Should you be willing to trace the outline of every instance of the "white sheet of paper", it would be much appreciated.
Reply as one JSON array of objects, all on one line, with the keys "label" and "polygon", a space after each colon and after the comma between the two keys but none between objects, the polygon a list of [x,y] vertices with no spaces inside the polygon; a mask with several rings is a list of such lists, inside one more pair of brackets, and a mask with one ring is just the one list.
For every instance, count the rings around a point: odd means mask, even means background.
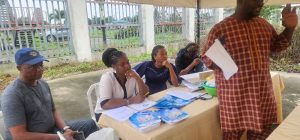
[{"label": "white sheet of paper", "polygon": [[190,74],[183,75],[179,76],[186,80],[195,79],[195,78],[199,78],[199,73],[193,73],[191,74]]},{"label": "white sheet of paper", "polygon": [[238,68],[237,66],[231,57],[222,45],[218,39],[216,39],[214,43],[208,50],[205,54],[208,57],[218,66],[221,68],[223,73],[226,80],[230,79],[230,77],[234,75],[238,70]]},{"label": "white sheet of paper", "polygon": [[187,87],[191,92],[195,91],[199,89],[200,85],[199,83],[192,83],[184,79],[185,80],[182,80],[181,84]]},{"label": "white sheet of paper", "polygon": [[197,92],[190,93],[196,96],[196,98],[200,98],[198,97],[205,95],[207,93],[199,91]]},{"label": "white sheet of paper", "polygon": [[152,101],[148,99],[146,99],[141,103],[137,104],[133,104],[129,105],[129,107],[138,111],[141,111],[149,108],[155,105],[157,103],[154,101]]},{"label": "white sheet of paper", "polygon": [[132,115],[137,112],[137,111],[133,109],[126,106],[124,106],[117,108],[108,110],[103,112],[103,114],[107,115],[118,121],[122,122],[128,120],[128,118]]},{"label": "white sheet of paper", "polygon": [[176,90],[177,91],[173,90],[175,91],[167,91],[167,93],[166,94],[174,96],[185,100],[189,100],[193,98],[196,98],[198,96],[189,92],[184,91],[180,91]]}]

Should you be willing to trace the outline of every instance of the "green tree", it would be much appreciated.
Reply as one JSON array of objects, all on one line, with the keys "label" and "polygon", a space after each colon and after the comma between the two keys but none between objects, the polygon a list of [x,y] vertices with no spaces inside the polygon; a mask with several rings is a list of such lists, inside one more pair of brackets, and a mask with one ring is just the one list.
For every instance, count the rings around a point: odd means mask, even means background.
[{"label": "green tree", "polygon": [[272,24],[280,24],[279,21],[280,23],[281,10],[280,6],[264,6],[261,11],[260,16],[268,21]]},{"label": "green tree", "polygon": [[55,9],[54,12],[49,15],[49,21],[51,22],[53,20],[57,21],[58,20],[65,19],[65,11],[63,10],[59,10]]}]

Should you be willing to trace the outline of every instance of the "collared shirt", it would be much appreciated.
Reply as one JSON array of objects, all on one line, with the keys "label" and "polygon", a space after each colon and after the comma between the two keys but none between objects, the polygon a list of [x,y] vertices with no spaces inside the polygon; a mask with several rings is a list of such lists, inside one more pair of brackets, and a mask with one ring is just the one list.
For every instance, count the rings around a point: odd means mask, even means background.
[{"label": "collared shirt", "polygon": [[101,106],[101,103],[110,99],[125,99],[129,98],[138,94],[138,86],[137,81],[133,78],[127,79],[126,83],[125,84],[125,91],[117,79],[114,73],[115,72],[105,72],[101,77],[99,85],[99,95],[100,95],[97,99],[96,107],[95,108],[94,112],[98,114],[104,111]]}]

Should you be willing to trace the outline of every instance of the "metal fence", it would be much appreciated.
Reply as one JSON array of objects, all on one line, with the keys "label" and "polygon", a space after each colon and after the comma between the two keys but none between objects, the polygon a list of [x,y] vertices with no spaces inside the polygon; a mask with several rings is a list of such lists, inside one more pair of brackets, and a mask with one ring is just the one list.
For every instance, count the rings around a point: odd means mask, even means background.
[{"label": "metal fence", "polygon": [[[0,0],[0,63],[13,61],[14,53],[20,48],[27,47],[31,47],[40,51],[41,53],[49,58],[55,58],[65,56],[74,56],[74,51],[72,43],[70,24],[68,9],[67,0]],[[107,47],[113,47],[131,50],[136,50],[130,48],[138,48],[143,45],[141,26],[141,5],[110,0],[86,0],[86,6],[88,21],[90,41],[92,52],[101,52]],[[154,20],[155,44],[161,44],[166,45],[172,43],[178,44],[185,42],[183,35],[183,8],[175,7],[167,7],[155,6],[153,16]],[[212,9],[200,9],[200,32],[202,36],[208,33],[212,25],[215,25],[214,13]]]},{"label": "metal fence", "polygon": [[218,19],[217,15],[219,14],[223,14],[223,18],[225,18],[233,14],[234,13],[234,9],[233,8],[229,8],[223,9],[223,13],[218,13],[218,10],[220,9],[215,8],[211,8],[209,9],[200,9],[199,12],[200,19],[199,17],[200,23],[200,25],[198,29],[197,26],[197,11],[196,9],[195,26],[195,38],[197,38],[197,33],[201,34],[200,35],[200,43],[204,43],[203,42],[206,38],[209,32],[214,25],[222,20],[223,19]]},{"label": "metal fence", "polygon": [[87,7],[88,18],[89,26],[89,31],[91,47],[93,52],[102,51],[107,47],[126,48],[132,48],[141,46],[140,39],[140,26],[141,24],[139,18],[140,6],[136,4],[130,4],[123,2],[113,1],[109,0],[105,1],[100,1],[88,0],[86,1]]},{"label": "metal fence", "polygon": [[69,55],[74,53],[73,46],[72,48],[71,34],[69,30],[70,26],[66,0],[0,0],[0,63],[2,63],[14,61],[13,55],[19,48],[30,47],[39,50],[41,53],[49,58]]},{"label": "metal fence", "polygon": [[174,43],[179,42],[183,40],[182,27],[183,26],[182,17],[183,12],[181,11],[183,10],[182,8],[172,7],[167,7],[155,6],[154,13],[154,20],[155,40],[155,44],[163,44]]},{"label": "metal fence", "polygon": [[[197,28],[197,17],[195,17],[195,36],[197,36],[197,33],[200,33],[200,40],[204,39],[212,27],[216,22],[214,15],[214,10],[216,9],[201,9],[199,10],[200,18],[200,26],[201,27]],[[195,15],[197,15],[197,10],[196,13]],[[199,32],[198,30],[199,28]]]}]

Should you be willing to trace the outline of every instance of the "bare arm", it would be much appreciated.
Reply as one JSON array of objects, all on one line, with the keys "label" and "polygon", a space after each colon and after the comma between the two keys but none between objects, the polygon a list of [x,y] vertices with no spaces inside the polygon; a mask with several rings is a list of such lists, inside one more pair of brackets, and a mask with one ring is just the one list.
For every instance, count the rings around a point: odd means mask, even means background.
[{"label": "bare arm", "polygon": [[[58,111],[55,109],[53,112],[53,116],[55,121],[56,127],[61,130],[62,130],[66,125],[64,121],[61,117]],[[73,130],[69,129],[67,129],[63,134],[63,137],[64,135],[65,139],[70,140],[72,140],[75,132]]]},{"label": "bare arm", "polygon": [[134,96],[128,99],[110,99],[100,107],[102,107],[102,109],[108,110],[106,109],[111,109],[123,106],[126,106],[131,104],[140,103],[144,101],[145,97],[144,95],[140,94],[136,95],[138,96]]},{"label": "bare arm", "polygon": [[129,100],[127,99],[109,99],[108,101],[101,106],[104,110],[111,109],[123,106],[125,106],[129,104]]},{"label": "bare arm", "polygon": [[289,41],[291,41],[293,33],[295,28],[298,24],[298,17],[296,13],[296,8],[295,6],[292,10],[291,5],[292,4],[287,4],[285,8],[283,9],[282,14],[282,24],[285,28],[285,29],[281,34],[285,36],[288,40]]},{"label": "bare arm", "polygon": [[284,9],[283,8],[282,15],[282,24],[285,28],[283,32],[279,35],[278,36],[276,32],[273,28],[273,35],[271,48],[270,48],[273,53],[281,52],[282,51],[288,48],[289,44],[292,39],[293,33],[298,23],[298,17],[296,13],[296,9],[291,10],[291,5],[289,4],[288,3]]},{"label": "bare arm", "polygon": [[176,87],[179,86],[178,81],[177,75],[176,74],[171,64],[167,61],[167,60],[163,62],[163,65],[169,69],[169,72],[172,85]]},{"label": "bare arm", "polygon": [[186,74],[191,70],[197,65],[200,63],[200,58],[195,58],[191,64],[187,67],[181,71],[180,71],[179,75],[182,76],[180,75],[185,75]]},{"label": "bare arm", "polygon": [[59,139],[58,135],[54,134],[41,133],[33,132],[28,132],[26,128],[26,124],[22,124],[20,125],[14,126],[9,128],[9,130],[11,134],[13,139],[16,140],[30,140],[34,139],[43,140],[59,140]]},{"label": "bare arm", "polygon": [[110,99],[104,104],[102,106],[103,109],[111,109],[119,107],[128,105],[130,104],[139,103],[143,101],[144,101],[145,97],[144,95],[148,93],[149,91],[148,87],[139,76],[137,73],[131,70],[129,70],[126,74],[127,79],[132,78],[136,79],[138,87],[139,93],[135,96],[132,97],[128,99]]},{"label": "bare arm", "polygon": [[61,130],[66,126],[64,121],[61,117],[58,111],[54,110],[56,111],[53,111],[53,115],[55,122],[57,128]]},{"label": "bare arm", "polygon": [[134,78],[137,82],[137,83],[139,90],[139,94],[145,95],[146,94],[149,92],[149,88],[148,87],[140,77],[137,73],[131,70],[130,70],[126,73],[126,77],[129,79],[130,78]]},{"label": "bare arm", "polygon": [[[34,139],[43,140],[59,140],[59,139],[58,135],[54,134],[43,133],[35,132],[29,132],[27,129],[27,128],[26,124],[22,124],[14,126],[13,126],[9,128],[9,130],[11,134],[13,139],[16,140],[30,140]],[[58,115],[56,111],[54,111],[53,114],[53,116],[56,122],[56,126],[58,122],[59,124],[59,125],[63,127],[64,126],[64,122],[62,121],[61,123],[60,116],[58,120],[57,118]],[[67,140],[72,140],[73,138],[64,135]],[[60,128],[62,127],[57,127]]]}]

